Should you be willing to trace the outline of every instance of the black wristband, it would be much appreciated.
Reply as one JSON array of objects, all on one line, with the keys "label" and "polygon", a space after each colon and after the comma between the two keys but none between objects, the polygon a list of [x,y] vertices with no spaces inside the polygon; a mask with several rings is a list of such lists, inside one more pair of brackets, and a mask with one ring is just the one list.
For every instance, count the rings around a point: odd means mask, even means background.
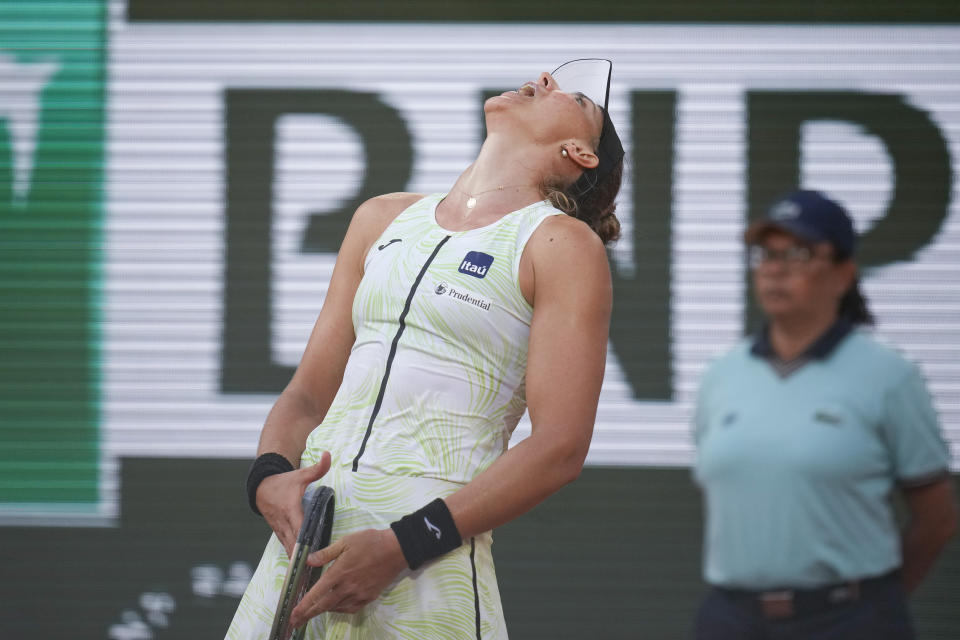
[{"label": "black wristband", "polygon": [[256,504],[256,492],[261,482],[269,476],[294,470],[294,466],[281,454],[271,452],[260,455],[252,464],[248,472],[246,486],[249,504],[253,512],[258,515],[262,515]]},{"label": "black wristband", "polygon": [[408,565],[411,569],[416,570],[425,562],[459,547],[463,542],[448,508],[442,498],[438,498],[420,509],[403,517],[390,525],[398,540]]}]

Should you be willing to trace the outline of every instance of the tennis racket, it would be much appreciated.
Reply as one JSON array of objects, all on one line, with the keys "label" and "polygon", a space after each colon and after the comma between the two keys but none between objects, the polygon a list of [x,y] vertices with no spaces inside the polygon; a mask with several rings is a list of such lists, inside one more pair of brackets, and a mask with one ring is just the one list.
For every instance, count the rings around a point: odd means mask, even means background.
[{"label": "tennis racket", "polygon": [[320,577],[323,568],[309,566],[306,561],[310,554],[327,546],[330,542],[334,511],[334,491],[330,487],[314,484],[307,488],[302,501],[304,516],[303,522],[291,556],[289,567],[283,584],[269,640],[302,640],[306,629],[306,625],[300,627],[291,631],[289,627],[291,613],[303,596]]}]

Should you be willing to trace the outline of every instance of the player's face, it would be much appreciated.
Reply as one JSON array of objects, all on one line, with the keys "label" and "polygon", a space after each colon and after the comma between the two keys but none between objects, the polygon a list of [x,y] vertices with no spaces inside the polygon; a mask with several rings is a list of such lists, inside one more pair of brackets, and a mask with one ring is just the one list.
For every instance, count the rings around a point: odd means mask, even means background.
[{"label": "player's face", "polygon": [[786,232],[770,231],[764,235],[759,244],[750,248],[754,287],[757,300],[764,313],[772,320],[782,319],[799,320],[808,317],[819,317],[836,312],[840,298],[852,283],[853,271],[850,261],[838,263],[833,260],[833,247],[828,243],[806,244]]},{"label": "player's face", "polygon": [[499,127],[509,127],[512,135],[528,135],[535,143],[552,144],[574,139],[581,140],[590,150],[594,149],[601,133],[603,122],[603,112],[595,103],[579,92],[564,92],[549,73],[543,72],[536,81],[527,82],[517,90],[506,92],[487,101],[485,107],[489,131]]}]

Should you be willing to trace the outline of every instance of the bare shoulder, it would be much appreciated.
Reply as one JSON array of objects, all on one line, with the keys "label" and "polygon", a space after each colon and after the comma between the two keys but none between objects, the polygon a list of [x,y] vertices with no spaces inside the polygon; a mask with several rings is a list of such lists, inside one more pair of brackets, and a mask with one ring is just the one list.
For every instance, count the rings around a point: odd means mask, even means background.
[{"label": "bare shoulder", "polygon": [[416,202],[423,198],[423,194],[404,192],[397,192],[376,196],[367,200],[359,206],[354,215],[354,219],[365,225],[377,225],[382,223],[384,228],[403,211]]},{"label": "bare shoulder", "polygon": [[585,260],[606,262],[605,248],[599,236],[584,222],[567,215],[555,215],[544,220],[531,237],[529,242],[532,257],[535,265],[543,260],[550,262],[560,261],[564,263],[574,263]]},{"label": "bare shoulder", "polygon": [[[574,296],[561,293],[573,291],[578,295],[586,291],[610,297],[610,273],[604,244],[594,231],[584,222],[566,215],[556,215],[545,219],[532,235],[521,257],[519,280],[521,291],[528,302],[535,305],[537,298],[542,302],[545,295],[551,298],[561,297],[572,303]],[[580,283],[594,283],[585,288]]]},{"label": "bare shoulder", "polygon": [[408,192],[394,192],[373,197],[363,203],[360,208],[383,209],[395,209],[398,213],[424,197],[424,194]]},{"label": "bare shoulder", "polygon": [[363,260],[369,248],[397,216],[414,203],[423,198],[422,194],[398,192],[376,196],[367,200],[358,207],[353,216],[345,241],[345,247],[348,245],[358,252]]}]

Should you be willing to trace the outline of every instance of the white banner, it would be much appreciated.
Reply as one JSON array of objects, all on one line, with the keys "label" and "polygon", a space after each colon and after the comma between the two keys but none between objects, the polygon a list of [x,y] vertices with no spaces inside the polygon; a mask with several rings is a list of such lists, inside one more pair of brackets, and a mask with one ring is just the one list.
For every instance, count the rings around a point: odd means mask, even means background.
[{"label": "white banner", "polygon": [[[314,89],[368,92],[398,113],[408,129],[414,158],[406,190],[426,193],[446,190],[473,158],[481,142],[481,92],[516,86],[570,58],[604,56],[614,61],[610,111],[633,163],[631,94],[640,91],[675,92],[670,333],[672,399],[636,400],[614,349],[610,353],[589,464],[688,465],[692,458],[689,420],[698,379],[709,360],[729,348],[743,333],[745,267],[741,237],[747,218],[750,92],[829,91],[895,95],[930,121],[945,141],[949,159],[960,157],[960,28],[927,26],[763,26],[260,24],[129,24],[117,16],[109,33],[107,210],[103,346],[104,424],[108,456],[253,457],[259,430],[276,394],[224,393],[220,385],[226,260],[226,98],[228,91]],[[276,120],[272,188],[271,354],[277,363],[295,365],[322,303],[335,255],[300,251],[308,213],[335,209],[354,197],[370,160],[355,129],[330,114],[288,113]],[[945,218],[932,238],[913,256],[866,272],[863,286],[878,320],[876,332],[922,366],[958,462],[960,455],[960,209],[956,199],[957,169],[948,165],[950,198]],[[893,197],[896,168],[884,140],[852,122],[822,120],[803,125],[800,147],[801,186],[825,190],[847,205],[862,233],[883,217]],[[618,204],[625,235],[612,253],[619,271],[628,274],[635,260],[632,243],[633,193],[629,170]],[[529,433],[522,422],[513,441]]]}]

